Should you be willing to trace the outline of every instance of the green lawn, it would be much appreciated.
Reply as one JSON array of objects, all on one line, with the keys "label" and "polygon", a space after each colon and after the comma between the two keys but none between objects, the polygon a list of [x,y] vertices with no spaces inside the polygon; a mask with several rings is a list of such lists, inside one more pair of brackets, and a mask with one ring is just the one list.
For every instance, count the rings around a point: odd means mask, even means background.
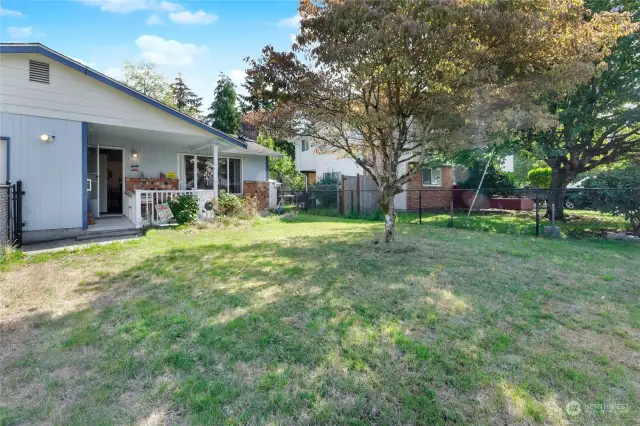
[{"label": "green lawn", "polygon": [[[294,425],[317,424],[381,425],[490,424],[633,424],[640,416],[640,244],[591,240],[552,240],[400,223],[397,243],[390,250],[379,243],[381,223],[301,215],[287,220],[268,218],[255,225],[229,229],[151,231],[146,238],[134,242],[96,247],[70,254],[38,255],[6,265],[0,275],[1,370],[0,424],[253,424]],[[567,416],[565,405],[578,400],[583,411],[575,417]]]},{"label": "green lawn", "polygon": [[[467,217],[467,212],[459,211],[454,213],[454,219],[452,223],[450,213],[444,212],[423,212],[421,223],[419,213],[413,212],[406,213],[402,212],[397,214],[398,223],[418,224],[499,233],[529,235],[534,236],[536,232],[536,226],[535,211],[472,212],[471,216]],[[582,238],[603,238],[605,232],[631,231],[631,225],[621,216],[615,216],[587,210],[566,210],[566,218],[555,223],[560,227],[563,237]],[[383,222],[382,214],[378,212],[364,216],[353,211],[345,217]],[[333,217],[339,217],[339,213],[334,209],[313,209],[309,214]],[[540,213],[540,235],[543,235],[543,228],[552,224],[544,216],[544,209]]]},{"label": "green lawn", "polygon": [[[524,211],[520,212],[514,211],[506,211],[499,213],[481,213],[473,212],[469,218],[466,212],[454,213],[453,228],[512,234],[535,235],[536,227],[535,212]],[[576,238],[603,237],[603,231],[631,231],[630,223],[625,221],[624,217],[584,210],[567,210],[565,219],[555,222],[560,228],[563,236]],[[440,226],[451,226],[451,218],[449,214],[443,213],[424,213],[422,219],[422,224]],[[420,216],[416,213],[401,214],[399,216],[399,222],[418,224]],[[540,232],[542,236],[544,227],[552,224],[543,216],[545,211],[541,211]]]}]

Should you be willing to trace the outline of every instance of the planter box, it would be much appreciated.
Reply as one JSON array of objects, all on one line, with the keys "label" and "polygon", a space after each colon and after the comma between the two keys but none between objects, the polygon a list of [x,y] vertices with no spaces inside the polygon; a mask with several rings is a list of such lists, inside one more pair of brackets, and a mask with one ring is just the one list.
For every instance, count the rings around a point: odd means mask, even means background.
[{"label": "planter box", "polygon": [[[500,197],[488,198],[479,193],[477,199],[474,205],[474,210],[498,209],[503,210],[526,211],[534,210],[534,201],[529,198],[502,198]],[[468,209],[472,202],[475,192],[474,190],[459,191],[454,191],[453,197],[454,201],[454,208],[463,209]]]},{"label": "planter box", "polygon": [[513,210],[522,211],[533,210],[534,206],[533,200],[526,198],[490,198],[490,208],[495,209]]}]

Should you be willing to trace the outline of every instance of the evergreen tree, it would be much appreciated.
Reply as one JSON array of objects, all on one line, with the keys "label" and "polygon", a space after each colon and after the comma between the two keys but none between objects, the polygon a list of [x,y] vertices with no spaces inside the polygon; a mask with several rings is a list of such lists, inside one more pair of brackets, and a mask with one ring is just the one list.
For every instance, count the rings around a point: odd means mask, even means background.
[{"label": "evergreen tree", "polygon": [[175,81],[171,86],[171,90],[173,95],[173,100],[177,109],[184,113],[193,117],[199,119],[201,114],[202,98],[197,96],[184,82],[180,73],[179,74]]},{"label": "evergreen tree", "polygon": [[207,116],[208,123],[213,127],[229,134],[237,134],[239,130],[241,115],[236,106],[236,101],[237,97],[236,93],[235,86],[228,76],[221,74],[218,80],[215,90],[214,100],[209,109],[210,113]]}]

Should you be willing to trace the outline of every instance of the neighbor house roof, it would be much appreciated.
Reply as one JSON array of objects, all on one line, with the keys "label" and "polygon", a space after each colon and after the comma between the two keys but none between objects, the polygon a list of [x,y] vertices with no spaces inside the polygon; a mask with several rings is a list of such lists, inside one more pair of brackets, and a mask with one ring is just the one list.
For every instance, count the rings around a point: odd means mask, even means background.
[{"label": "neighbor house roof", "polygon": [[282,154],[278,152],[266,147],[259,144],[252,140],[240,137],[240,139],[247,145],[245,150],[241,150],[236,148],[228,149],[223,152],[230,153],[237,152],[235,153],[258,155],[262,156],[277,157],[277,158],[282,157]]},{"label": "neighbor house roof", "polygon": [[223,132],[205,124],[181,112],[135,90],[118,81],[107,76],[70,58],[39,43],[0,43],[0,53],[39,54],[43,55],[61,64],[80,72],[85,75],[114,88],[120,91],[191,124],[241,148],[247,149],[246,143]]}]

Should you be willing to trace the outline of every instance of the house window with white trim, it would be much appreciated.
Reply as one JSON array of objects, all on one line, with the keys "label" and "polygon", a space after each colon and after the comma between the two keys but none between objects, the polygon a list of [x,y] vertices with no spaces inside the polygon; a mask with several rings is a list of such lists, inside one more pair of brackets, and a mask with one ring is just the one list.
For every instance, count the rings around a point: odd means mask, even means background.
[{"label": "house window with white trim", "polygon": [[304,152],[309,150],[309,144],[308,140],[305,139],[301,141],[301,151]]},{"label": "house window with white trim", "polygon": [[422,186],[442,186],[442,173],[441,168],[427,169],[422,169]]},{"label": "house window with white trim", "polygon": [[[184,188],[188,190],[194,190],[213,189],[213,157],[200,155],[183,155],[184,184]],[[242,179],[242,166],[241,159],[234,158],[218,157],[218,189],[231,193],[237,194],[241,194],[243,190]]]}]

